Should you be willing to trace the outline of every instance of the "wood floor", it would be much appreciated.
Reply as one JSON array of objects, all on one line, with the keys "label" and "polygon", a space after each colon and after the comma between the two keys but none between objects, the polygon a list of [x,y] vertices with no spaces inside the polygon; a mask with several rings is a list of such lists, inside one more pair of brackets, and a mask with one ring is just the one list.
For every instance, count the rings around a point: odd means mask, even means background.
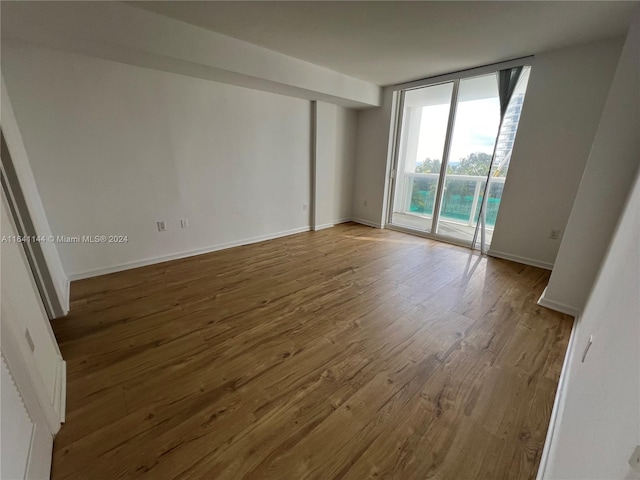
[{"label": "wood floor", "polygon": [[67,420],[55,441],[52,479],[338,479],[502,479],[535,478],[573,319],[535,305],[548,279],[548,271],[500,260],[484,258],[469,250],[387,230],[347,224],[336,227],[72,283],[71,315],[53,323],[68,369]]}]

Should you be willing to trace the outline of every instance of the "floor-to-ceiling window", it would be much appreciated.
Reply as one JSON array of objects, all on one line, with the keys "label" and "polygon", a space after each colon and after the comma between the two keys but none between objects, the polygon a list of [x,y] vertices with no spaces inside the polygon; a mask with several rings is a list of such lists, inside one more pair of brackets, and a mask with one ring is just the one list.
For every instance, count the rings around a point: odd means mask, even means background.
[{"label": "floor-to-ceiling window", "polygon": [[496,65],[495,70],[486,67],[458,75],[452,75],[399,89],[394,160],[391,177],[392,184],[388,224],[397,227],[470,247],[479,248],[484,237],[484,248],[490,244],[501,200],[530,70],[526,63],[514,66],[512,62],[507,70]]}]

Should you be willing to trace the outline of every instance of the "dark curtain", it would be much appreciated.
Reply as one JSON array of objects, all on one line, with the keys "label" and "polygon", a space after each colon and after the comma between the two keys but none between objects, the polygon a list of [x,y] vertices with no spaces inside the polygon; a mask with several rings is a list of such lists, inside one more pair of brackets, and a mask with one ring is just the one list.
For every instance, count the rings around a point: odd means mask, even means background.
[{"label": "dark curtain", "polygon": [[497,145],[506,111],[523,69],[523,66],[501,70],[498,73],[498,86],[500,106],[500,120],[498,132],[495,143],[487,177],[480,213],[480,218],[474,236],[472,247],[475,245],[477,239],[478,227],[481,227],[481,241],[480,250],[484,254],[485,244],[486,212],[487,204],[487,195],[489,191],[489,182],[495,159]]}]

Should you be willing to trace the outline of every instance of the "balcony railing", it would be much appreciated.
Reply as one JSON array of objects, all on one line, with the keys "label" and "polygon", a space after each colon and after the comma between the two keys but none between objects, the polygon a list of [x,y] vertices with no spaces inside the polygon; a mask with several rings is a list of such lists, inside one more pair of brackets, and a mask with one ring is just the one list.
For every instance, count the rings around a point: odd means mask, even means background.
[{"label": "balcony railing", "polygon": [[[464,225],[475,226],[480,212],[486,180],[486,176],[459,175],[447,174],[443,196],[440,217],[443,220]],[[402,190],[401,205],[401,212],[429,217],[433,216],[433,211],[439,175],[434,173],[405,173]],[[486,221],[488,227],[494,227],[505,181],[505,177],[491,177],[487,204]]]}]

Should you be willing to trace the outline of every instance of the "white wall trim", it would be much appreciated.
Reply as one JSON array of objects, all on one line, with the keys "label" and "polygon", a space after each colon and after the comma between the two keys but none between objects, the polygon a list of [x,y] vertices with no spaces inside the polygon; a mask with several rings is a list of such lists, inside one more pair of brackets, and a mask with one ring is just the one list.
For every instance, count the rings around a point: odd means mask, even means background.
[{"label": "white wall trim", "polygon": [[393,86],[394,91],[400,90],[420,88],[421,87],[449,81],[460,78],[461,79],[479,76],[485,74],[493,73],[499,70],[527,65],[529,65],[533,62],[534,56],[530,55],[506,61],[457,71],[446,74],[420,79],[399,84]]},{"label": "white wall trim", "polygon": [[573,307],[546,297],[547,290],[546,286],[543,292],[537,303],[539,305],[553,310],[573,316],[577,318],[580,314],[581,310],[575,307]]},{"label": "white wall trim", "polygon": [[61,357],[56,369],[56,372],[54,398],[54,408],[59,414],[61,423],[65,423],[66,411],[66,385],[67,377],[66,362]]},{"label": "white wall trim", "polygon": [[521,256],[498,251],[493,250],[489,249],[487,253],[488,256],[490,256],[512,261],[518,263],[524,264],[548,270],[552,270],[554,265],[553,263],[546,262]]},{"label": "white wall trim", "polygon": [[577,327],[580,316],[576,316],[572,328],[562,368],[559,379],[546,437],[536,478],[536,480],[544,480],[546,477],[546,471],[551,455],[554,437],[557,432],[557,428],[561,423],[561,419],[565,403],[565,391],[569,374],[569,366],[575,346],[575,340],[577,336]]},{"label": "white wall trim", "polygon": [[311,132],[310,141],[310,182],[311,186],[310,191],[310,229],[314,231],[317,222],[318,200],[318,177],[317,173],[318,169],[317,148],[318,140],[318,102],[314,100],[310,102],[311,113],[310,128]]},{"label": "white wall trim", "polygon": [[81,272],[73,273],[69,275],[71,281],[83,279],[132,269],[140,267],[193,256],[245,245],[251,244],[295,234],[310,231],[311,226],[306,226],[265,235],[248,238],[225,243],[203,248],[185,251],[173,254],[154,257],[142,260]]},{"label": "white wall trim", "polygon": [[353,218],[350,220],[356,223],[357,223],[375,228],[382,228],[382,224],[378,222],[374,222],[367,220],[359,218]]},{"label": "white wall trim", "polygon": [[391,175],[396,169],[396,162],[398,158],[400,144],[399,139],[400,125],[402,118],[401,112],[404,103],[403,98],[398,91],[391,92],[391,111],[389,123],[386,161],[385,166],[385,174],[383,192],[381,218],[381,225],[385,225],[385,223],[391,223],[391,216],[389,212],[393,211],[392,203],[394,198],[397,184],[395,177],[392,181]]},{"label": "white wall trim", "polygon": [[325,229],[334,227],[336,225],[333,223],[325,223],[327,224],[317,225],[312,228],[313,231],[317,231]]},{"label": "white wall trim", "polygon": [[64,290],[63,295],[64,303],[66,314],[68,314],[70,309],[70,303],[71,299],[70,294],[70,285],[71,281],[70,280],[67,276],[64,280]]}]

